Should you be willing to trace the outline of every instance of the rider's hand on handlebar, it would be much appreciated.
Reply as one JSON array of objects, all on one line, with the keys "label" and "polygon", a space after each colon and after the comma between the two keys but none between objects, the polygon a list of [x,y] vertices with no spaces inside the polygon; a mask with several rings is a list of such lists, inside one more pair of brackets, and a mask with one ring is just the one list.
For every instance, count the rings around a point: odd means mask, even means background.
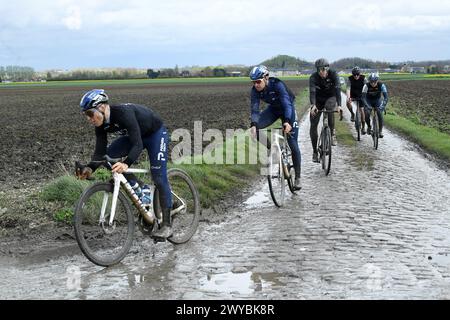
[{"label": "rider's hand on handlebar", "polygon": [[313,117],[314,116],[317,114],[318,111],[318,108],[314,105],[312,105],[310,109],[310,113]]},{"label": "rider's hand on handlebar", "polygon": [[286,122],[284,123],[283,124],[284,132],[288,133],[292,130],[292,126],[287,122]]},{"label": "rider's hand on handlebar", "polygon": [[122,162],[116,162],[112,167],[112,172],[116,172],[120,174],[124,172],[128,169],[128,165]]},{"label": "rider's hand on handlebar", "polygon": [[93,171],[90,167],[83,165],[78,162],[76,162],[75,167],[75,174],[78,179],[83,180],[91,178]]}]

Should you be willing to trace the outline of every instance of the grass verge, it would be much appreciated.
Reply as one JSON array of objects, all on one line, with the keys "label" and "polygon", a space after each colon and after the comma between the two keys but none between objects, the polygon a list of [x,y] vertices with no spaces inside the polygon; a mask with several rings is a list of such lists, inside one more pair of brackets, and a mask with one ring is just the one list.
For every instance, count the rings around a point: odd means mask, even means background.
[{"label": "grass verge", "polygon": [[414,121],[401,116],[397,114],[395,103],[392,103],[388,108],[387,114],[385,116],[385,125],[394,131],[398,132],[419,145],[424,149],[434,154],[448,162],[450,161],[450,135],[442,132],[436,129],[415,123]]}]

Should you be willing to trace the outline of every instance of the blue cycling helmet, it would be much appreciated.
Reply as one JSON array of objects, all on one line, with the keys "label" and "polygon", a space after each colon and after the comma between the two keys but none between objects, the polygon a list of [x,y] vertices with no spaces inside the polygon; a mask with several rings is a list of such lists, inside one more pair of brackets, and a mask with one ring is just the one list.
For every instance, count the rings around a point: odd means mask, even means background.
[{"label": "blue cycling helmet", "polygon": [[376,73],[371,73],[368,78],[369,82],[375,82],[379,80],[379,76],[378,72]]},{"label": "blue cycling helmet", "polygon": [[253,81],[261,79],[265,76],[269,74],[269,70],[264,65],[261,65],[253,67],[249,75],[251,80]]},{"label": "blue cycling helmet", "polygon": [[82,98],[80,102],[80,107],[82,112],[97,107],[99,104],[108,102],[108,97],[104,90],[102,89],[95,89],[88,91]]}]

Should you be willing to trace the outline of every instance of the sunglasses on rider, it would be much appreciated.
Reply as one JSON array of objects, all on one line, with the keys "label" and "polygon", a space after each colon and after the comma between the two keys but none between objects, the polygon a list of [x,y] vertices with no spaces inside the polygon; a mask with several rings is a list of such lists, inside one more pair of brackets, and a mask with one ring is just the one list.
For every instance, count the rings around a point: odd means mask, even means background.
[{"label": "sunglasses on rider", "polygon": [[329,69],[329,67],[322,67],[318,68],[319,73],[321,71],[328,71]]},{"label": "sunglasses on rider", "polygon": [[89,109],[83,112],[84,115],[90,118],[92,118],[96,112],[101,112],[95,108],[90,108],[92,109]]},{"label": "sunglasses on rider", "polygon": [[261,79],[256,80],[252,81],[253,84],[261,84],[263,80]]}]

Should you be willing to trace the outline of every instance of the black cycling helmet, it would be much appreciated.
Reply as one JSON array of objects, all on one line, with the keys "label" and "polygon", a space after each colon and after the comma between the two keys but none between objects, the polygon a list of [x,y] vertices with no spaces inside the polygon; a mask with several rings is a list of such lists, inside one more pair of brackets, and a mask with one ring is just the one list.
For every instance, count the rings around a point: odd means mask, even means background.
[{"label": "black cycling helmet", "polygon": [[359,67],[357,66],[355,66],[352,70],[352,75],[355,76],[360,75],[361,73],[361,71]]},{"label": "black cycling helmet", "polygon": [[315,66],[318,71],[320,70],[318,69],[325,68],[329,68],[329,64],[328,60],[325,59],[325,58],[321,58],[315,61]]},{"label": "black cycling helmet", "polygon": [[97,107],[99,104],[108,102],[108,97],[104,90],[102,89],[95,89],[88,91],[82,98],[80,102],[80,107],[82,112]]}]

